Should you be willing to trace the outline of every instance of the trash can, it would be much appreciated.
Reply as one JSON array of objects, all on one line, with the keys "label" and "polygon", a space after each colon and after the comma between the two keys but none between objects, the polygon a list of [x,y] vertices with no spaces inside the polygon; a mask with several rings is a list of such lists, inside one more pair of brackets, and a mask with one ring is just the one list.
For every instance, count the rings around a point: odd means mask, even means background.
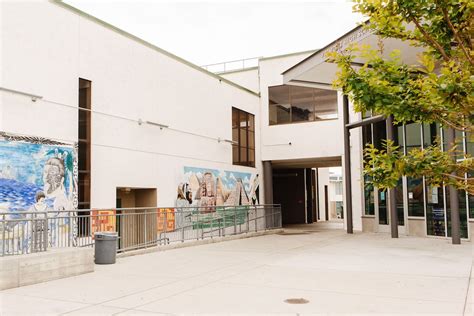
[{"label": "trash can", "polygon": [[114,264],[116,261],[117,244],[118,236],[116,232],[98,232],[94,234],[95,238],[95,264]]}]

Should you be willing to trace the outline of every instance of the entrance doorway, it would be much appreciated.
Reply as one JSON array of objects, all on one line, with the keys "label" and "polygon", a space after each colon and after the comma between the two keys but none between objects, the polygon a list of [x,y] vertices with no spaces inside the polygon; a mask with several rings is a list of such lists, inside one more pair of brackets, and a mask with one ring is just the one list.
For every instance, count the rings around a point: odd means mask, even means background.
[{"label": "entrance doorway", "polygon": [[153,188],[117,188],[116,193],[116,200],[117,208],[123,208],[117,211],[117,215],[121,214],[121,216],[117,216],[116,227],[119,237],[119,249],[135,248],[141,245],[145,247],[147,243],[152,242],[156,239],[157,227],[157,217],[156,213],[157,203],[157,190]]},{"label": "entrance doorway", "polygon": [[273,203],[281,204],[282,210],[282,225],[309,224],[315,222],[322,222],[331,221],[338,224],[342,229],[344,215],[342,181],[342,168],[340,167],[341,161],[340,157],[334,157],[330,159],[325,159],[281,161],[272,161]]}]

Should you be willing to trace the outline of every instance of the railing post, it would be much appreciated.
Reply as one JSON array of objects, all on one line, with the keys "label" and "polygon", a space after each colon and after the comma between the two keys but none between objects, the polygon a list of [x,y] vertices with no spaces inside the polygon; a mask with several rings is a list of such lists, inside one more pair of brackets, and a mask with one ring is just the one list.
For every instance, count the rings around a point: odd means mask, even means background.
[{"label": "railing post", "polygon": [[234,206],[234,234],[235,236],[237,232],[236,231],[236,206]]},{"label": "railing post", "polygon": [[255,232],[257,232],[257,227],[258,215],[258,211],[257,206],[253,207],[255,208],[255,216],[254,221],[255,225],[254,223],[255,227]]},{"label": "railing post", "polygon": [[47,250],[48,242],[48,215],[49,214],[45,213],[45,217],[43,221],[42,219],[42,223],[43,247],[43,251],[45,251]]},{"label": "railing post", "polygon": [[223,234],[224,238],[226,234],[226,221],[227,223],[226,218],[226,212],[224,209],[224,215],[219,224],[222,224]]},{"label": "railing post", "polygon": [[5,214],[3,214],[2,217],[2,224],[3,222],[2,229],[3,227],[2,236],[2,256],[6,255],[5,254],[5,245],[6,229],[6,223]]},{"label": "railing post", "polygon": [[182,225],[181,232],[181,241],[184,242],[185,236],[185,225]]},{"label": "railing post", "polygon": [[276,228],[275,227],[275,223],[274,212],[274,207],[272,204],[271,208],[272,216],[272,229]]},{"label": "railing post", "polygon": [[249,207],[246,211],[246,224],[247,228],[246,232],[248,233],[250,229],[249,224],[249,219],[250,221],[249,217],[250,209]]},{"label": "railing post", "polygon": [[[72,225],[73,217],[72,217],[70,212],[69,211],[67,216],[68,224],[68,235],[67,233],[68,239],[68,247],[70,247],[72,242],[72,233],[73,235],[72,229]],[[63,221],[65,220],[67,219],[63,219]]]},{"label": "railing post", "polygon": [[144,213],[144,218],[145,216],[144,223],[144,240],[145,248],[147,248],[147,211],[145,208]]}]

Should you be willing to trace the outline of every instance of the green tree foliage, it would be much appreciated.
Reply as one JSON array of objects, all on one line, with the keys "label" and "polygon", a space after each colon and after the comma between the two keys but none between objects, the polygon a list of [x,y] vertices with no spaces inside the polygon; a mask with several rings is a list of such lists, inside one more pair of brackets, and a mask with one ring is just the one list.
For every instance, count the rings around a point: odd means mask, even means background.
[{"label": "green tree foliage", "polygon": [[[354,10],[363,14],[369,18],[369,22],[363,26],[378,35],[379,41],[377,47],[351,45],[345,52],[328,53],[329,58],[339,66],[339,72],[334,84],[350,97],[356,111],[364,113],[368,111],[386,116],[393,115],[395,122],[402,123],[416,122],[439,123],[444,127],[463,131],[470,135],[474,134],[474,81],[473,22],[474,0],[355,0]],[[459,152],[463,148],[454,148],[447,152],[441,151],[439,141],[428,148],[410,151],[405,157],[392,142],[386,142],[383,151],[369,145],[365,150],[366,166],[364,172],[377,187],[384,189],[396,186],[398,179],[403,175],[414,177],[425,176],[432,185],[452,184],[461,189],[474,193],[474,179],[464,177],[466,173],[472,171],[474,164],[472,158]],[[413,65],[404,63],[400,51],[385,52],[383,42],[385,38],[399,39],[419,48],[418,63]],[[463,159],[453,160],[450,155],[461,155]]]}]

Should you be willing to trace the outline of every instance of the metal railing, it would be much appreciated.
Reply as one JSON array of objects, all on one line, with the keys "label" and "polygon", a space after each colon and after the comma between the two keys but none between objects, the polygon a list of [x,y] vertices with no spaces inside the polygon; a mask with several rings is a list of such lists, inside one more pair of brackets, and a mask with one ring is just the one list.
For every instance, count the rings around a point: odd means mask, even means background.
[{"label": "metal railing", "polygon": [[94,233],[99,232],[116,232],[118,236],[118,252],[146,248],[173,243],[262,231],[281,227],[281,205],[246,205],[244,206],[222,206],[155,208],[128,208],[77,210],[70,211],[41,213],[37,212],[28,212],[0,213],[0,256],[24,254],[45,251],[50,248],[73,247],[89,247],[94,245]]},{"label": "metal railing", "polygon": [[220,73],[224,73],[230,71],[242,70],[248,68],[257,67],[259,60],[263,57],[251,57],[253,58],[248,58],[229,61],[211,64],[200,66],[208,71],[219,74]]}]

